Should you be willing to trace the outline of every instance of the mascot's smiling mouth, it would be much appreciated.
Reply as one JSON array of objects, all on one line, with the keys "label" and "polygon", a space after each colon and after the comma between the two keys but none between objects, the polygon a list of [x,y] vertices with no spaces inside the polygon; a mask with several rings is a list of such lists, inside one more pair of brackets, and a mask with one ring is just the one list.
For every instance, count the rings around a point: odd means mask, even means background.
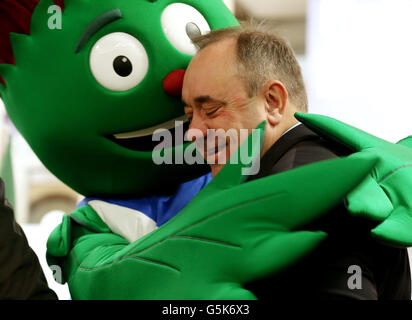
[{"label": "mascot's smiling mouth", "polygon": [[[116,134],[107,136],[105,137],[114,142],[118,145],[131,150],[138,151],[152,152],[154,148],[164,141],[162,134],[159,134],[160,139],[154,140],[153,138],[153,134],[156,130],[158,133],[162,131],[169,131],[171,135],[172,139],[172,147],[183,144],[185,134],[189,127],[189,122],[185,115],[155,126],[135,131],[124,133]],[[183,126],[183,135],[180,139],[176,139],[176,128],[181,130],[181,126]]]},{"label": "mascot's smiling mouth", "polygon": [[[155,126],[135,131],[110,135],[105,137],[118,145],[131,150],[135,151],[152,152],[160,144],[164,142],[169,149],[184,144],[184,138],[189,128],[189,122],[185,114],[184,115]],[[166,76],[163,82],[163,88],[168,95],[175,97],[181,97],[185,69],[179,69],[171,72]],[[170,133],[171,141],[166,141],[165,135],[158,133],[162,131],[169,131]],[[163,137],[163,141],[158,139],[154,139],[153,135],[156,131],[156,137]]]}]

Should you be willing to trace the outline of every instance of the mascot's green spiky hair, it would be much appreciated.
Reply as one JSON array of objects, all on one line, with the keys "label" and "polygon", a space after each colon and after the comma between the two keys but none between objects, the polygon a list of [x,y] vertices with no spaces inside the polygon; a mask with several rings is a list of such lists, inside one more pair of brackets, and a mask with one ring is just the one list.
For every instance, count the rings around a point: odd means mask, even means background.
[{"label": "mascot's green spiky hair", "polygon": [[[5,0],[0,3],[0,63],[7,64],[15,64],[15,60],[9,36],[11,32],[15,33],[26,34],[30,34],[30,23],[33,12],[40,0]],[[55,3],[62,8],[64,7],[64,0],[55,0]],[[5,85],[4,79],[0,76],[0,82]]]},{"label": "mascot's green spiky hair", "polygon": [[[34,0],[2,0],[0,4],[0,74],[2,81],[0,92],[10,118],[46,167],[65,183],[83,195],[113,197],[140,196],[173,192],[175,186],[205,172],[206,167],[190,166],[174,159],[176,155],[188,149],[189,144],[176,141],[173,146],[162,151],[152,151],[160,142],[154,140],[152,134],[159,127],[169,129],[184,115],[180,95],[184,72],[195,51],[190,38],[210,30],[236,25],[237,21],[221,0],[198,1],[194,0],[175,1],[169,0],[109,0],[105,1],[85,0],[70,1]],[[64,9],[61,15],[62,28],[51,28],[49,24],[57,4]],[[155,165],[153,156],[171,159],[173,164]]]}]

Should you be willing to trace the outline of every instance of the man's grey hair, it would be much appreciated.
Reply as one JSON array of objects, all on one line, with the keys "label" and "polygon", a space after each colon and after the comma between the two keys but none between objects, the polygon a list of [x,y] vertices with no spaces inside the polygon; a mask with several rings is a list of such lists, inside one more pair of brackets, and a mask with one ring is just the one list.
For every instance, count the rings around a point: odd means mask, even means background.
[{"label": "man's grey hair", "polygon": [[223,29],[214,30],[207,34],[191,39],[199,51],[212,44],[225,39],[232,38],[237,39],[237,58],[240,76],[244,78],[249,97],[253,97],[257,95],[268,80],[273,79],[282,82],[288,92],[291,102],[295,104],[299,111],[304,112],[308,112],[308,101],[304,82],[300,66],[296,58],[292,47],[280,36],[268,27],[263,24],[247,23],[243,23],[242,26]]}]

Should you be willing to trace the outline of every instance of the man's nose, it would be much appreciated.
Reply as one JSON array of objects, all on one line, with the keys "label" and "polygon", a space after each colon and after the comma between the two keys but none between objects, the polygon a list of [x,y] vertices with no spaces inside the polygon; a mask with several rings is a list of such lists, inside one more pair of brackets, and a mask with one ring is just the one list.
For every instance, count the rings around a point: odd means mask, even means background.
[{"label": "man's nose", "polygon": [[189,127],[187,134],[188,134],[188,140],[194,142],[197,140],[202,140],[206,137],[207,133],[207,126],[204,120],[200,114],[198,113],[200,112],[194,112]]}]

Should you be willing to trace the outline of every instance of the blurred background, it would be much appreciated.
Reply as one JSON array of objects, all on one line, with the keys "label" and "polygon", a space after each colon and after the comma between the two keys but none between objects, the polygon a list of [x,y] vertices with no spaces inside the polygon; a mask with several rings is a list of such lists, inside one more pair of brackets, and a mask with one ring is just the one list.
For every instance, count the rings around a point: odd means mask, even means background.
[{"label": "blurred background", "polygon": [[[291,43],[302,66],[309,97],[310,112],[333,116],[394,143],[412,133],[412,99],[410,99],[412,82],[412,42],[411,38],[412,22],[412,0],[225,0],[227,5],[239,19],[247,19],[264,20],[275,28]],[[63,184],[44,167],[9,121],[3,105],[0,99],[0,137],[1,175],[9,184],[14,183],[14,190],[8,187],[7,196],[14,206],[16,219],[25,229],[29,242],[38,255],[50,284],[62,300],[71,298],[66,287],[56,284],[44,258],[46,241],[49,234],[60,221],[63,214],[71,212],[82,197]]]}]

